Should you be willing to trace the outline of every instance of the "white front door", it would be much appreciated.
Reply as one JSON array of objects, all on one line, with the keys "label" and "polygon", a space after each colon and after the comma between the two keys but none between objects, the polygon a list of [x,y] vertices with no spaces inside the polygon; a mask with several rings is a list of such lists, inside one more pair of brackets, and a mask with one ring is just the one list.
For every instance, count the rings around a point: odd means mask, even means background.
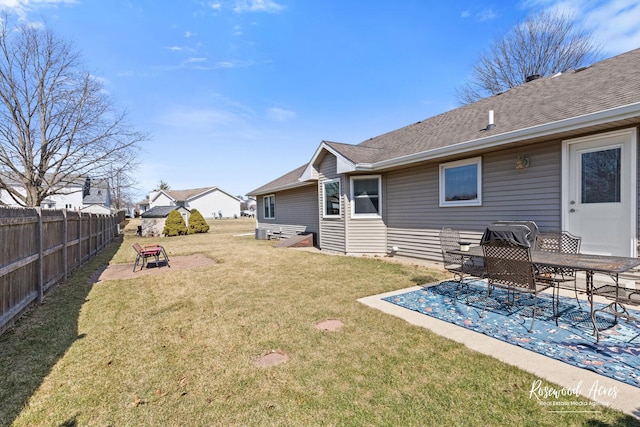
[{"label": "white front door", "polygon": [[632,129],[564,142],[564,163],[563,228],[582,238],[581,253],[626,256],[636,256],[636,130]]}]

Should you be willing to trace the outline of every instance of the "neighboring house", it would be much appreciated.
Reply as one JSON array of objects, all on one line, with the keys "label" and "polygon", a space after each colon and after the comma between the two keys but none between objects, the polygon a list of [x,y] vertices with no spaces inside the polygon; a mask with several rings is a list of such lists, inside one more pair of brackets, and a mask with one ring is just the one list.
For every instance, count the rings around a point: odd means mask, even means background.
[{"label": "neighboring house", "polygon": [[178,210],[183,218],[188,227],[188,219],[190,212],[189,210],[181,206],[156,206],[141,214],[141,233],[143,237],[155,237],[163,235],[163,231],[167,217],[171,211]]},{"label": "neighboring house", "polygon": [[149,198],[147,198],[139,202],[138,203],[138,208],[137,206],[138,213],[142,213],[147,211],[152,207],[150,206],[149,205]]},{"label": "neighboring house", "polygon": [[227,218],[240,216],[240,206],[241,200],[217,187],[207,187],[187,190],[160,190],[149,192],[149,207],[152,208],[159,206],[182,206],[190,210],[196,209],[206,218],[217,218],[221,216]]},{"label": "neighboring house", "polygon": [[97,204],[93,204],[89,205],[85,205],[80,211],[85,212],[97,214],[104,214],[108,215],[117,214],[118,210],[113,208],[109,208],[103,205]]},{"label": "neighboring house", "polygon": [[244,216],[249,216],[253,217],[255,216],[255,212],[257,208],[257,203],[255,199],[256,198],[249,198],[246,200],[241,200],[241,214]]},{"label": "neighboring house", "polygon": [[93,181],[87,178],[85,184],[82,202],[83,206],[82,210],[92,207],[96,207],[105,208],[110,210],[111,206],[111,192],[109,188],[109,181]]},{"label": "neighboring house", "polygon": [[563,229],[582,237],[582,253],[636,256],[638,240],[638,127],[640,123],[640,48],[583,68],[532,81],[502,93],[367,140],[357,145],[322,141],[307,164],[249,193],[258,200],[258,228],[301,227],[318,232],[318,246],[323,250],[349,254],[396,255],[429,260],[441,260],[438,233],[445,226],[461,230],[463,238],[478,241],[487,224],[497,220],[534,220],[542,231]]},{"label": "neighboring house", "polygon": [[[111,201],[110,188],[107,180],[92,180],[89,178],[79,178],[63,186],[65,187],[61,189],[61,194],[52,195],[43,200],[40,207],[44,209],[57,209],[80,210],[97,213],[106,213],[111,212]],[[0,190],[0,204],[4,204],[8,206],[17,207],[21,206],[4,190]],[[24,191],[20,184],[16,183],[14,187],[20,191]]]},{"label": "neighboring house", "polygon": [[143,200],[138,203],[138,209],[139,213],[143,213],[150,209],[150,205],[149,200],[148,198]]}]

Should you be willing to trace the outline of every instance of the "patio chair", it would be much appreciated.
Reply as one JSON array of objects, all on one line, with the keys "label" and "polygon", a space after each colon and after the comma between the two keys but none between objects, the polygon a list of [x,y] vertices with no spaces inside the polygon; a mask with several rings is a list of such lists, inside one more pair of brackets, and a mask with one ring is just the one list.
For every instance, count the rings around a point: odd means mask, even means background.
[{"label": "patio chair", "polygon": [[[534,249],[540,251],[563,253],[575,254],[579,253],[581,241],[581,238],[573,235],[565,231],[556,231],[552,232],[547,232],[536,234]],[[556,283],[560,287],[566,287],[566,283],[573,283],[573,288],[579,308],[581,308],[581,304],[578,295],[576,273],[575,269],[544,266],[537,266],[537,279],[543,281],[551,281]]]},{"label": "patio chair", "polygon": [[162,256],[164,259],[164,263],[170,268],[169,260],[165,250],[162,246],[158,245],[146,245],[142,248],[138,242],[133,244],[133,247],[136,252],[136,257],[135,262],[133,268],[134,273],[138,264],[141,260],[141,271],[148,264],[147,259],[150,258],[154,258],[156,266],[160,267],[160,257]]},{"label": "patio chair", "polygon": [[460,287],[465,287],[468,295],[468,282],[464,278],[475,279],[479,278],[481,279],[486,277],[486,271],[482,257],[467,257],[449,252],[453,250],[459,250],[461,240],[459,231],[445,226],[440,232],[439,235],[444,267],[448,271],[454,275],[454,280],[458,283],[454,297],[456,301]]},{"label": "patio chair", "polygon": [[488,280],[487,294],[481,317],[483,317],[486,310],[488,300],[491,295],[492,287],[507,289],[507,304],[512,305],[516,302],[516,293],[533,295],[534,300],[531,325],[528,332],[532,332],[537,312],[538,294],[552,287],[552,296],[553,316],[557,326],[558,320],[558,306],[559,302],[556,283],[548,281],[544,282],[536,280],[535,267],[531,260],[530,248],[520,246],[508,241],[496,241],[483,245],[484,259],[487,270]]}]

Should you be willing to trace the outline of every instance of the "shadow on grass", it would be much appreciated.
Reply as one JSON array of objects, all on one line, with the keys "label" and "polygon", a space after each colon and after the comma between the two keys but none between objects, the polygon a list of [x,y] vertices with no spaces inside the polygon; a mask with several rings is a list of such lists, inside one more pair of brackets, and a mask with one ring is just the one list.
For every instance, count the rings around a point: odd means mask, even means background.
[{"label": "shadow on grass", "polygon": [[422,285],[434,283],[438,282],[442,280],[438,275],[434,274],[429,274],[425,275],[421,275],[415,276],[410,280],[413,282],[417,285]]},{"label": "shadow on grass", "polygon": [[[122,244],[123,240],[122,236],[118,236],[113,243],[104,249],[86,264],[71,274],[66,282],[54,288],[46,294],[42,304],[33,308],[0,337],[0,426],[10,426],[20,413],[34,393],[58,361],[75,342],[83,338],[78,332],[78,318],[80,311],[93,284]],[[69,420],[70,424],[64,425],[75,425],[75,420]]]}]

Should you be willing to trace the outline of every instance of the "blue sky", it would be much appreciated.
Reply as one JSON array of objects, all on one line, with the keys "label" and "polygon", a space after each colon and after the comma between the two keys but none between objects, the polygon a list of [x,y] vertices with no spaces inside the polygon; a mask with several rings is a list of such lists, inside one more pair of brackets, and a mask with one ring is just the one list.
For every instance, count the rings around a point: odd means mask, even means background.
[{"label": "blue sky", "polygon": [[104,86],[120,108],[127,109],[131,123],[139,130],[151,133],[151,139],[141,147],[137,196],[139,200],[162,179],[174,190],[217,186],[234,195],[242,195],[309,161],[322,139],[352,144],[458,107],[455,91],[465,80],[482,51],[529,13],[553,7],[575,14],[602,45],[602,58],[640,47],[640,0],[492,1],[468,0],[441,2],[422,0],[162,0],[0,0],[0,7],[26,21],[44,23],[81,52],[88,69],[103,80]]}]

